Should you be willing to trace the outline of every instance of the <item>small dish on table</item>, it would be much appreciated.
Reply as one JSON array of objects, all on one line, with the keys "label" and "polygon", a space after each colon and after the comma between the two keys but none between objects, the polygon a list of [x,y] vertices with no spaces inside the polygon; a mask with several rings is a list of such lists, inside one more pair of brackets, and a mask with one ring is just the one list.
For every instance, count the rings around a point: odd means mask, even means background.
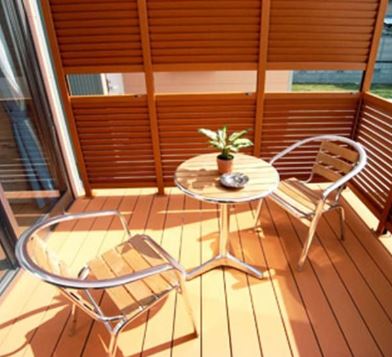
[{"label": "small dish on table", "polygon": [[234,173],[227,173],[220,176],[220,183],[224,186],[230,188],[239,189],[245,187],[245,186],[249,180],[248,176],[242,173],[236,173],[232,172]]}]

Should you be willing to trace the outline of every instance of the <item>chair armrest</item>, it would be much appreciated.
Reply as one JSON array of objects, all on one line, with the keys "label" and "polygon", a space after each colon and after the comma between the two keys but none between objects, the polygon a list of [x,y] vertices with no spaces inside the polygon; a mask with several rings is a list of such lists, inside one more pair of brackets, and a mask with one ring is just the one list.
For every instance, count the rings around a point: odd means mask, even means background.
[{"label": "chair armrest", "polygon": [[150,246],[153,249],[160,255],[165,259],[166,259],[171,266],[176,270],[180,272],[185,278],[186,275],[186,271],[184,267],[168,253],[158,244],[150,237],[146,235],[142,235],[143,240],[145,240]]},{"label": "chair armrest", "polygon": [[152,276],[175,269],[171,264],[163,264],[153,267],[141,270],[133,273],[118,277],[108,279],[96,280],[92,281],[62,277],[45,271],[33,262],[29,262],[27,266],[23,263],[23,267],[31,273],[44,281],[62,288],[79,289],[105,289],[125,285]]},{"label": "chair armrest", "polygon": [[[130,232],[128,228],[126,220],[124,215],[117,210],[104,210],[102,211],[94,211],[75,213],[69,213],[65,212],[63,216],[56,216],[46,221],[46,223],[50,222],[49,225],[52,225],[60,222],[78,219],[95,218],[110,216],[117,216],[120,221],[124,231],[130,237]],[[59,222],[52,222],[52,220],[56,220],[59,219]],[[39,229],[45,228],[44,226]]]},{"label": "chair armrest", "polygon": [[[77,279],[65,278],[48,272],[44,270],[33,261],[29,255],[27,245],[30,239],[40,231],[44,229],[59,223],[73,220],[111,216],[118,216],[124,230],[129,237],[130,235],[125,218],[121,213],[115,210],[107,210],[105,211],[97,211],[74,213],[56,216],[50,218],[44,221],[40,221],[36,223],[23,232],[18,241],[15,250],[15,254],[20,266],[41,279],[50,283],[63,287],[79,289],[88,288],[99,288],[101,284],[98,282],[88,281]],[[110,279],[101,282],[107,283],[111,287],[117,286],[125,283],[144,278],[144,274],[157,274],[161,272],[173,269],[172,265],[164,264],[141,272],[140,276],[135,273],[136,276],[123,276],[119,282],[114,279]]]}]

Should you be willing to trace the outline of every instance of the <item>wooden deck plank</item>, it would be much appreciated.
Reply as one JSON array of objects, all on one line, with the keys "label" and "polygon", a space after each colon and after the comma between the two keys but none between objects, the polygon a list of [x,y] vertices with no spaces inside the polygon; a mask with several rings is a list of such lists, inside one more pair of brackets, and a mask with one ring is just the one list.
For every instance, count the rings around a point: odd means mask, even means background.
[{"label": "wooden deck plank", "polygon": [[[380,356],[381,352],[368,329],[366,323],[363,319],[358,310],[355,301],[346,289],[346,284],[341,278],[339,268],[335,268],[330,258],[330,250],[323,244],[319,240],[329,239],[328,235],[331,234],[321,221],[317,233],[318,239],[314,240],[313,244],[308,256],[311,263],[308,268],[310,268],[315,272],[322,287],[326,297],[334,313],[352,353],[356,355]],[[290,220],[296,232],[298,238],[304,243],[307,232],[307,227],[298,220],[290,216]],[[336,240],[336,244],[339,244],[338,237],[332,237]],[[333,224],[339,226],[338,218]],[[354,324],[355,328],[352,328]]]},{"label": "wooden deck plank", "polygon": [[[1,298],[0,303],[0,345],[10,331],[9,327],[21,316],[23,317],[25,306],[28,302],[27,296],[32,296],[34,291],[41,282],[37,279],[32,278],[28,273],[21,271]],[[70,234],[70,230],[75,223],[73,222],[67,222],[66,228],[64,232],[57,232],[53,235],[54,239],[52,240],[56,241],[58,236],[63,238],[57,241],[63,243],[65,238]],[[73,204],[70,210],[83,211],[88,202],[87,200],[76,200]],[[7,297],[12,293],[12,299]]]},{"label": "wooden deck plank", "polygon": [[[201,316],[202,325],[201,329],[202,347],[201,355],[205,357],[226,356],[231,356],[231,342],[229,332],[229,324],[227,314],[227,306],[224,276],[225,273],[221,267],[202,275],[202,318]],[[219,233],[219,227],[217,206],[202,201],[201,226],[202,254],[202,262],[206,261],[215,255],[218,249]]]},{"label": "wooden deck plank", "polygon": [[[346,223],[345,228],[345,239],[342,243],[342,246],[345,251],[347,258],[351,260],[365,281],[369,286],[378,300],[391,321],[392,317],[392,285],[371,257],[366,249],[361,245],[356,237],[353,233],[351,228]],[[328,224],[329,228],[334,234],[336,238],[339,237],[339,223],[336,216],[334,218],[333,214],[325,215],[325,223]],[[320,223],[324,224],[324,220]]]},{"label": "wooden deck plank", "polygon": [[[76,273],[84,266],[86,262],[95,257],[100,245],[107,234],[110,234],[111,228],[112,217],[103,217],[103,218],[87,220],[90,226],[85,226],[85,220],[79,220],[74,231],[72,239],[68,239],[61,255],[62,258],[69,263],[69,268]],[[67,300],[63,299],[66,306],[61,316],[54,315],[54,311],[50,311],[52,321],[56,317],[56,326],[60,330],[56,332],[56,328],[52,327],[50,324],[46,324],[44,328],[39,329],[31,343],[33,345],[39,346],[44,345],[51,351],[55,350],[59,339],[58,338],[47,339],[48,334],[55,336],[69,336],[69,330],[67,330],[67,322],[70,316],[70,305]],[[96,197],[96,206],[89,206],[89,210],[112,209],[116,209],[121,201],[121,197]],[[86,320],[86,326],[91,325],[91,321]],[[78,244],[75,243],[77,239]],[[79,351],[75,349],[75,352]]]},{"label": "wooden deck plank", "polygon": [[[55,355],[60,357],[62,356],[66,357],[68,355],[68,351],[75,351],[75,354],[80,354],[82,351],[87,337],[93,323],[90,317],[85,314],[81,313],[78,319],[77,329],[74,335],[70,336],[67,332],[70,328],[72,320],[68,319],[63,333],[60,337],[56,346]],[[118,234],[113,235],[106,231],[106,234],[92,237],[96,245],[93,250],[89,245],[85,245],[85,250],[89,250],[90,254],[97,255],[103,252],[104,244],[107,240],[110,245],[116,243],[110,240],[114,238],[119,241],[120,235]],[[127,213],[133,210],[137,200],[138,194],[137,190],[133,196],[124,196],[118,206],[108,202],[104,209],[111,208],[117,208],[121,211],[124,206]],[[111,220],[110,229],[120,229],[119,223],[115,220]],[[99,299],[100,294],[96,293],[94,296]],[[129,220],[130,216],[128,213],[125,217]],[[117,200],[113,202],[118,202]]]},{"label": "wooden deck plank", "polygon": [[[356,266],[347,254],[329,226],[325,224],[325,220],[321,220],[319,224],[319,232],[318,236],[327,252],[338,273],[346,287],[354,302],[358,307],[365,322],[371,331],[376,342],[384,355],[388,355],[392,354],[392,345],[390,337],[392,334],[392,324],[385,311],[370,287],[358,270]],[[357,264],[362,264],[359,260]]]},{"label": "wooden deck plank", "polygon": [[254,226],[254,219],[251,205],[242,205],[236,207],[234,219],[235,219],[240,241],[237,243],[241,244],[243,250],[242,259],[248,263],[263,271],[263,280],[259,280],[250,276],[247,276],[249,292],[251,296],[256,323],[256,326],[260,341],[262,355],[275,354],[281,356],[291,356],[291,350],[283,317],[281,314],[281,307],[274,288],[274,283],[275,275],[273,269],[268,269],[260,243],[260,239],[265,239],[262,235],[255,231]]},{"label": "wooden deck plank", "polygon": [[[319,343],[301,292],[300,287],[297,283],[293,270],[287,261],[285,251],[280,243],[281,238],[277,232],[274,219],[275,219],[264,202],[260,218],[263,233],[260,241],[265,259],[265,266],[270,268],[271,272],[271,278],[279,308],[288,338],[291,351],[294,356],[322,356],[322,351]],[[270,345],[270,354],[273,356],[276,346]],[[254,202],[252,205],[253,211],[257,210]],[[267,315],[269,305],[265,307]],[[257,293],[256,298],[260,299],[260,295]],[[276,315],[271,319],[277,319]],[[268,329],[268,325],[263,328]]]},{"label": "wooden deck plank", "polygon": [[[102,323],[95,321],[85,341],[84,348],[82,354],[84,356],[105,356],[107,352],[107,348],[109,341],[109,334]],[[129,223],[129,228],[133,234],[139,234],[144,232],[149,215],[150,207],[152,203],[153,197],[149,190],[143,190],[139,192],[138,199]],[[126,350],[133,354],[138,353],[141,349],[144,332],[144,327],[145,315],[142,315],[141,318],[134,320],[129,326],[130,328],[125,330],[120,336],[118,343],[120,352],[125,342]],[[124,241],[124,237],[117,236],[106,236],[99,253],[101,254]],[[114,308],[111,299],[104,293],[101,303],[102,307],[110,312]],[[114,224],[119,228],[119,222],[116,220]],[[128,341],[132,341],[131,345]]]},{"label": "wooden deck plank", "polygon": [[[164,303],[158,305],[152,309],[149,315],[143,347],[143,351],[142,356],[154,353],[154,356],[170,356],[170,349],[173,336],[174,321],[177,297],[175,293],[172,293],[167,296]],[[182,214],[172,214],[172,212],[181,212],[184,207],[184,196],[179,194],[173,189],[169,189],[169,200],[166,219],[161,244],[164,249],[176,259],[178,259],[181,245],[182,223]]]},{"label": "wooden deck plank", "polygon": [[[59,299],[60,293],[52,286],[39,282],[34,291],[27,298],[27,302],[20,314],[18,319],[8,331],[8,335],[0,347],[2,351],[10,351],[17,349],[20,354],[28,352],[34,354],[42,349],[34,341],[35,337],[40,329],[45,330],[47,323],[50,319],[53,312],[51,308],[61,306],[64,308],[68,305],[63,299]],[[66,250],[69,243],[74,237],[74,233],[80,230],[88,230],[91,224],[92,219],[82,221],[75,221],[69,226],[70,230],[67,235],[60,234],[65,240],[61,247],[61,253]],[[100,200],[92,200],[83,208],[87,209],[100,209]],[[44,356],[50,355],[53,344],[47,343],[47,350],[43,349]],[[78,211],[81,207],[75,204],[70,211]],[[56,322],[57,334],[61,331],[61,326]],[[39,330],[31,329],[32,326],[40,326]],[[56,308],[54,311],[59,312]]]},{"label": "wooden deck plank", "polygon": [[[232,356],[262,356],[262,352],[257,329],[252,298],[249,288],[249,281],[246,274],[234,269],[225,269],[225,282],[227,299],[229,327],[230,327],[230,335],[232,350]],[[232,253],[239,258],[243,260],[243,255],[235,213],[235,208],[231,209],[230,226],[230,241]]]},{"label": "wooden deck plank", "polygon": [[[290,266],[294,274],[294,277],[299,288],[319,343],[324,354],[334,356],[347,356],[352,355],[344,336],[331,308],[325,296],[314,271],[307,267],[301,272],[296,271],[296,266],[302,247],[297,239],[293,239],[295,232],[286,213],[275,203],[270,200],[265,201],[274,219],[283,249],[284,249]],[[316,247],[312,247],[314,251]]]},{"label": "wooden deck plank", "polygon": [[[119,356],[224,356],[261,355],[265,357],[275,356],[360,355],[372,356],[392,354],[391,327],[391,256],[351,207],[347,207],[346,241],[340,242],[337,238],[338,229],[337,218],[333,213],[322,220],[303,272],[296,272],[295,267],[307,228],[267,200],[268,204],[264,205],[260,221],[263,231],[257,235],[252,228],[255,205],[240,205],[232,212],[231,237],[234,254],[268,272],[262,281],[231,269],[217,269],[186,283],[200,333],[198,338],[191,337],[192,326],[181,298],[173,293],[150,313],[133,322],[119,337]],[[94,322],[85,313],[80,313],[78,327],[75,336],[68,336],[70,308],[52,287],[38,281],[26,273],[21,273],[6,295],[1,298],[0,313],[0,354],[31,356],[61,356],[78,355],[99,357],[105,356],[109,335],[101,323]],[[174,189],[166,196],[155,196],[152,189],[100,192],[97,198],[90,200],[77,200],[71,210],[77,211],[118,208],[126,214],[132,233],[145,233],[151,236],[189,269],[210,258],[217,249],[219,224],[217,206],[187,198]],[[115,219],[98,219],[76,224],[69,222],[57,226],[50,239],[50,247],[57,251],[77,270],[85,259],[108,250],[124,240],[119,222]],[[111,309],[110,299],[106,295],[101,300],[104,308]]]},{"label": "wooden deck plank", "polygon": [[378,239],[376,235],[371,231],[360,217],[355,211],[353,207],[349,205],[343,200],[343,205],[345,210],[347,226],[351,229],[359,243],[366,249],[368,253],[372,258],[374,262],[382,272],[391,284],[392,282],[392,255]]},{"label": "wooden deck plank", "polygon": [[[201,277],[198,277],[186,283],[186,288],[189,300],[192,307],[193,316],[199,336],[190,336],[192,325],[184,305],[183,300],[180,296],[176,305],[178,306],[175,317],[174,334],[173,340],[178,342],[173,343],[172,352],[172,357],[193,356],[201,356]],[[181,248],[180,257],[179,261],[186,269],[190,269],[201,264],[201,219],[201,205],[200,201],[185,196],[185,203],[183,215],[183,226]]]}]

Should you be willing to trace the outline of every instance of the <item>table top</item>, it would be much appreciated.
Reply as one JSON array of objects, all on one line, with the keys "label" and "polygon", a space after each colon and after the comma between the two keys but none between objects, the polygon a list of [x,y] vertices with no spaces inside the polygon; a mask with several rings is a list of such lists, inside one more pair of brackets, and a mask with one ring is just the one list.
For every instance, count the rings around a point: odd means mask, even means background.
[{"label": "table top", "polygon": [[227,188],[221,185],[219,181],[220,175],[217,170],[216,153],[199,155],[188,160],[179,165],[175,173],[175,184],[185,193],[192,197],[205,201],[220,203],[235,203],[246,202],[259,199],[264,197],[271,193],[277,186],[280,180],[279,175],[275,168],[264,160],[251,156],[243,154],[235,154],[232,173],[237,172],[242,173],[248,176],[249,180],[245,187],[238,189]]}]

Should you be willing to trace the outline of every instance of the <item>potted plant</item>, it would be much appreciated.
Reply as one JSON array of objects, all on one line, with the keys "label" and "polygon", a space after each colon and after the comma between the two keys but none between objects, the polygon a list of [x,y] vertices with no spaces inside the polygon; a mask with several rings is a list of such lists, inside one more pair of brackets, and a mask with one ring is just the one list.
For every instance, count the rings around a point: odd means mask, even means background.
[{"label": "potted plant", "polygon": [[216,132],[209,129],[202,128],[197,131],[205,136],[210,140],[209,142],[212,146],[220,151],[220,153],[217,157],[218,172],[221,174],[227,173],[232,171],[233,160],[234,156],[233,153],[239,152],[239,149],[249,147],[253,145],[252,141],[248,139],[243,137],[249,130],[243,130],[238,132],[234,132],[230,135],[228,135],[227,128],[226,126],[221,129],[218,129]]}]

